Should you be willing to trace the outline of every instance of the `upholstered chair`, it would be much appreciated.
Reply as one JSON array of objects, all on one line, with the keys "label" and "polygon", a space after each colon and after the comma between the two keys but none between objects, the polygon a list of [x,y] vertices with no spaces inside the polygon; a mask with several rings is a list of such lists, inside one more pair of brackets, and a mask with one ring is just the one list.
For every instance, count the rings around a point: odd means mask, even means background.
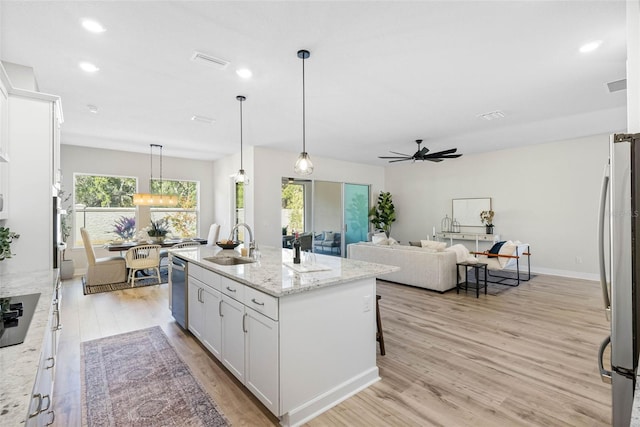
[{"label": "upholstered chair", "polygon": [[88,264],[85,280],[86,285],[90,286],[125,282],[127,276],[126,265],[124,257],[119,256],[96,258],[89,234],[85,228],[81,228],[80,230],[87,258]]},{"label": "upholstered chair", "polygon": [[214,246],[218,240],[219,236],[220,229],[220,225],[216,223],[215,223],[210,226],[210,227],[207,240],[207,246]]}]

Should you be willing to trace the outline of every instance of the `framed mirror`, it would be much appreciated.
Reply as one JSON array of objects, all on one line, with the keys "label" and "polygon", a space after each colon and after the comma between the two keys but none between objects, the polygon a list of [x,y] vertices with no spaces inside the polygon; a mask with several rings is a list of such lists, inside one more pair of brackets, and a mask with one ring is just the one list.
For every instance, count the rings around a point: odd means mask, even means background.
[{"label": "framed mirror", "polygon": [[455,218],[461,226],[483,227],[485,225],[481,222],[480,215],[481,211],[491,210],[491,198],[465,198],[463,199],[452,199],[452,218]]}]

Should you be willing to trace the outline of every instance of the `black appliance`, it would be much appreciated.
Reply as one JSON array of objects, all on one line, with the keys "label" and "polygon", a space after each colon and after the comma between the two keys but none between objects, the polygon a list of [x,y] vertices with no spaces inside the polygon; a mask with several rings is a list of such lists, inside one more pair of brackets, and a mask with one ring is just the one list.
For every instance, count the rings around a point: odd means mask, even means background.
[{"label": "black appliance", "polygon": [[170,255],[171,260],[170,265],[170,275],[169,273],[171,288],[171,308],[173,317],[179,325],[185,329],[188,329],[187,314],[187,262],[176,256]]},{"label": "black appliance", "polygon": [[2,315],[0,319],[0,347],[4,347],[23,343],[25,338],[39,299],[40,293],[32,294],[0,298],[0,311]]}]

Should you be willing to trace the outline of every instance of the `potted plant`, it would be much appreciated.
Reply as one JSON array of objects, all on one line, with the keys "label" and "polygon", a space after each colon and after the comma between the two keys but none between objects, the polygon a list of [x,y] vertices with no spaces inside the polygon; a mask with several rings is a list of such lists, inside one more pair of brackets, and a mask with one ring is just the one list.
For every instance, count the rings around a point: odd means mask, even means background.
[{"label": "potted plant", "polygon": [[14,239],[20,238],[20,235],[16,233],[11,231],[8,227],[0,227],[0,261],[1,261],[7,258],[11,258],[13,254],[12,254],[10,245]]},{"label": "potted plant", "polygon": [[387,238],[390,236],[391,224],[396,221],[395,209],[390,192],[383,192],[381,191],[378,197],[377,205],[372,207],[369,211],[369,220],[376,230],[380,230],[384,231]]},{"label": "potted plant", "polygon": [[151,221],[150,226],[146,229],[147,233],[151,239],[155,243],[162,243],[169,231],[168,221],[164,218],[155,221]]},{"label": "potted plant", "polygon": [[486,234],[492,234],[494,225],[492,223],[494,215],[494,211],[493,210],[489,210],[487,211],[482,211],[480,214],[481,222],[485,225],[486,229]]}]

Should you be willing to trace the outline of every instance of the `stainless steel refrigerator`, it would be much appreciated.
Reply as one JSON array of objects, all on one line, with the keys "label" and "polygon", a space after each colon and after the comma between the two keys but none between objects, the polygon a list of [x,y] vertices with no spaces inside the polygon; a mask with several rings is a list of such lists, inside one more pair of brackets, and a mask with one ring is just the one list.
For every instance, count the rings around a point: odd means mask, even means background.
[{"label": "stainless steel refrigerator", "polygon": [[[599,230],[599,242],[600,274],[606,314],[611,324],[611,334],[601,344],[599,352],[599,364],[601,379],[612,384],[612,426],[629,426],[635,387],[635,377],[638,360],[638,334],[640,330],[640,317],[638,311],[640,304],[640,289],[637,285],[640,271],[640,234],[638,212],[640,206],[640,134],[616,134],[611,136],[609,161],[603,178],[600,207]],[[604,368],[603,355],[608,344],[611,346],[611,370]]]}]

